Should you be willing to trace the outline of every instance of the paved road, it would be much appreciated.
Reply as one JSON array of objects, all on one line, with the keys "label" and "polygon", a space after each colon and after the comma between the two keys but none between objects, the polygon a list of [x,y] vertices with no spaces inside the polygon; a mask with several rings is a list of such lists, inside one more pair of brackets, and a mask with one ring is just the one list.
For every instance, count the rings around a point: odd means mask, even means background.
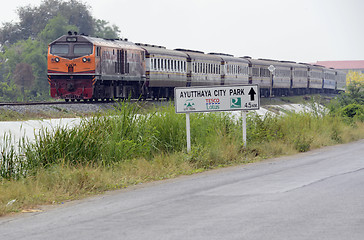
[{"label": "paved road", "polygon": [[259,163],[194,175],[114,192],[101,196],[56,207],[41,213],[25,214],[15,217],[0,218],[0,239],[8,240],[17,239],[78,239],[159,239],[254,239],[285,240],[305,239],[336,240],[364,239],[364,140],[355,143],[333,147],[294,156],[271,160]]}]

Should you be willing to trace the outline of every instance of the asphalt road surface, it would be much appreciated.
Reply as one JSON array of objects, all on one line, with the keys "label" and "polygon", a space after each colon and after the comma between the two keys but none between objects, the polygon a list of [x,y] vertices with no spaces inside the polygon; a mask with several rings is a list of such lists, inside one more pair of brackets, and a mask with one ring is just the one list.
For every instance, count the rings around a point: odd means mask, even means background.
[{"label": "asphalt road surface", "polygon": [[63,239],[106,239],[169,239],[247,239],[288,240],[303,239],[336,240],[364,239],[364,140],[350,144],[336,146],[297,155],[231,168],[169,180],[151,184],[146,184],[88,199],[65,204],[59,207],[51,208],[40,213],[21,214],[14,217],[0,218],[0,240],[23,239]]}]

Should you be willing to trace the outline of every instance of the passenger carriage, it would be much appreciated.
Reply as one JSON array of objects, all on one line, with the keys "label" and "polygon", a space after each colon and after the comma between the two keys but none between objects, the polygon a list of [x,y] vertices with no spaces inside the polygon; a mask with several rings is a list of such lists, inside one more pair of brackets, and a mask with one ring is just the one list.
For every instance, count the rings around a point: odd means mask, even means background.
[{"label": "passenger carriage", "polygon": [[146,51],[146,84],[148,93],[147,95],[154,98],[165,97],[172,97],[174,92],[174,87],[181,87],[186,86],[187,82],[187,61],[188,55],[182,52],[167,49],[164,47],[160,46],[141,44],[137,44]]}]

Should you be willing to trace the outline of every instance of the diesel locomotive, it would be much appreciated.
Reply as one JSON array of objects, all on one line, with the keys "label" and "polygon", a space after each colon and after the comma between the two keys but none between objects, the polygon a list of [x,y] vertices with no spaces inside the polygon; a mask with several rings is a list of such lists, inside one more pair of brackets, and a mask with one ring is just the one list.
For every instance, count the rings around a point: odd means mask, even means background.
[{"label": "diesel locomotive", "polygon": [[264,59],[253,59],[249,57],[236,57],[232,55],[220,53],[207,53],[184,49],[171,50],[161,46],[133,43],[125,39],[105,39],[69,33],[48,44],[48,77],[51,97],[68,101],[93,100],[107,100],[121,98],[172,98],[176,87],[213,85],[258,84],[261,92],[261,96],[302,94],[309,93],[334,93],[345,89],[346,73],[332,69],[328,69],[321,66],[293,62]]}]

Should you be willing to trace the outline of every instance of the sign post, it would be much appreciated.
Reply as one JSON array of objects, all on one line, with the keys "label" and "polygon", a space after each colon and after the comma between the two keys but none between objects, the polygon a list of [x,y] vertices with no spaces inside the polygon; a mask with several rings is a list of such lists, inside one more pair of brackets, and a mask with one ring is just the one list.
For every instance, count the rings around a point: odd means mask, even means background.
[{"label": "sign post", "polygon": [[260,93],[258,85],[241,85],[219,86],[187,87],[175,88],[175,107],[176,113],[186,113],[187,150],[189,153],[191,149],[190,130],[190,112],[202,112],[225,111],[243,111],[243,138],[244,146],[246,146],[246,112],[249,110],[258,110],[260,106]]},{"label": "sign post", "polygon": [[242,123],[243,139],[243,146],[246,147],[247,143],[247,136],[246,125],[247,111],[241,111],[242,119]]},{"label": "sign post", "polygon": [[186,135],[187,139],[187,152],[189,153],[191,150],[191,146],[190,131],[190,113],[186,113],[186,131],[187,137]]},{"label": "sign post", "polygon": [[271,73],[271,81],[270,94],[270,98],[272,97],[272,93],[274,84],[274,76],[276,68],[275,69],[274,65],[270,65],[268,68],[268,69]]}]

